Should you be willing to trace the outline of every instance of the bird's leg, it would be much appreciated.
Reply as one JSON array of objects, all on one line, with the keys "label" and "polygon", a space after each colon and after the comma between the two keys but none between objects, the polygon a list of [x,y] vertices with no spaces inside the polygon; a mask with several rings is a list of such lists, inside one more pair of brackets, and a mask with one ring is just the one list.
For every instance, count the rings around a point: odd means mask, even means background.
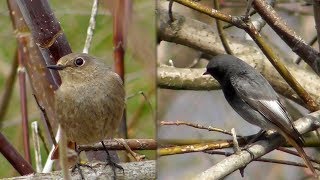
[{"label": "bird's leg", "polygon": [[76,172],[75,171],[77,168],[79,173],[81,177],[81,179],[85,180],[84,179],[84,176],[81,169],[81,166],[87,167],[93,170],[94,170],[91,166],[83,163],[81,163],[80,156],[81,151],[77,148],[77,144],[75,147],[76,154],[77,152],[78,159],[74,166],[72,168],[72,172]]},{"label": "bird's leg", "polygon": [[169,2],[168,9],[169,21],[171,24],[174,20],[172,11],[173,1],[174,0],[170,0]]},{"label": "bird's leg", "polygon": [[242,148],[245,149],[246,149],[250,147],[252,143],[256,142],[259,138],[265,134],[267,132],[265,130],[261,129],[258,133],[254,135],[254,137],[250,139],[248,143]]},{"label": "bird's leg", "polygon": [[116,168],[117,168],[123,171],[124,174],[124,168],[113,161],[112,160],[111,156],[106,147],[103,141],[101,141],[102,144],[107,154],[107,162],[106,166],[109,165],[110,165],[113,171],[114,175],[114,179],[116,179]]},{"label": "bird's leg", "polygon": [[266,131],[262,129],[258,132],[258,133],[254,135],[254,137],[250,139],[248,143],[242,148],[240,149],[245,150],[250,153],[250,154],[253,160],[254,157],[254,154],[247,149],[253,144],[251,143],[253,143],[257,141],[260,137],[266,133]]}]

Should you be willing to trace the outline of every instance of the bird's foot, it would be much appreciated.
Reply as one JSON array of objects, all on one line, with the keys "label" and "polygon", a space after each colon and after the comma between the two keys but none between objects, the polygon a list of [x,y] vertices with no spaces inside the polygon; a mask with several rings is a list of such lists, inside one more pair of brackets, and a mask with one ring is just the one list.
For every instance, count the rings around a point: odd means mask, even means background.
[{"label": "bird's foot", "polygon": [[107,165],[111,166],[114,176],[114,179],[116,179],[116,169],[118,169],[122,170],[122,171],[124,175],[124,168],[112,160],[112,158],[105,145],[103,141],[101,141],[102,144],[104,148],[106,153],[107,153],[107,162],[106,166],[109,166]]},{"label": "bird's foot", "polygon": [[124,168],[120,165],[112,161],[110,157],[108,155],[107,162],[106,166],[111,166],[113,171],[114,171],[114,175],[115,174],[115,170],[118,169],[123,171],[124,174]]},{"label": "bird's foot", "polygon": [[81,177],[81,179],[85,180],[84,179],[84,177],[81,167],[80,169],[81,166],[89,168],[93,170],[94,170],[91,166],[83,163],[77,162],[74,166],[73,165],[72,172],[76,172],[75,171],[77,168],[79,173]]},{"label": "bird's foot", "polygon": [[116,180],[116,169],[122,170],[123,174],[124,172],[124,168],[118,164],[113,161],[112,161],[111,157],[109,153],[106,154],[108,154],[107,158],[107,162],[105,166],[105,167],[107,166],[111,166],[114,176],[114,180]]},{"label": "bird's foot", "polygon": [[252,137],[244,148],[248,148],[252,145],[251,144],[255,142],[267,132],[264,130],[260,130],[259,132]]}]

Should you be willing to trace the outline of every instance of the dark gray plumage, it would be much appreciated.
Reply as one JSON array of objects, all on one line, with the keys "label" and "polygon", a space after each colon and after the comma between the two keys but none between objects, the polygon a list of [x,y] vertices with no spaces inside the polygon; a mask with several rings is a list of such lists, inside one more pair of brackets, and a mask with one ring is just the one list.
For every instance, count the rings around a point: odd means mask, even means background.
[{"label": "dark gray plumage", "polygon": [[275,130],[285,137],[286,140],[296,148],[300,155],[305,161],[306,164],[312,172],[316,174],[315,170],[302,148],[303,140],[300,134],[294,127],[290,116],[281,102],[279,97],[277,94],[265,78],[253,68],[240,59],[230,55],[218,55],[211,60],[207,66],[207,71],[203,74],[209,74],[215,78],[220,84],[226,99],[235,111],[245,120],[250,123],[260,127],[265,130],[269,130],[270,129]]}]

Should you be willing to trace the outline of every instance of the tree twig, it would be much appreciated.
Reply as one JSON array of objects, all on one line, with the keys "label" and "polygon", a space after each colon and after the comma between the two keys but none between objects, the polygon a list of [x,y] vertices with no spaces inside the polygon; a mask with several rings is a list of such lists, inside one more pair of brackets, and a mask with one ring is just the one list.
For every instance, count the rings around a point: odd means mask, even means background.
[{"label": "tree twig", "polygon": [[268,24],[279,36],[292,50],[294,52],[304,60],[305,60],[308,65],[319,75],[320,75],[320,56],[316,50],[303,41],[303,39],[299,36],[297,34],[293,29],[286,25],[286,24],[282,19],[271,6],[267,4],[264,0],[255,0],[253,3],[253,7]]},{"label": "tree twig", "polygon": [[[280,160],[268,158],[264,158],[262,157],[260,158],[255,159],[252,161],[266,162],[280,164],[295,166],[299,167],[303,167],[307,168],[307,166],[306,165],[302,163],[292,162],[293,161]],[[206,153],[214,155],[214,154],[228,156],[232,155],[233,153],[228,152],[224,152],[212,150],[211,150],[204,152]],[[315,167],[315,169],[320,170],[320,168],[319,167]]]},{"label": "tree twig", "polygon": [[[165,25],[168,18],[166,14],[160,9],[158,10],[159,20],[159,24],[158,28],[159,36],[165,40],[176,43],[185,45],[202,51],[214,55],[218,53],[223,49],[217,48],[219,46],[212,47],[212,44],[219,44],[216,42],[217,38],[212,31],[210,26],[188,18],[180,16],[179,18],[176,13],[175,15],[176,21],[180,23],[173,23],[169,26]],[[239,48],[238,46],[232,49],[240,49],[244,52],[233,52],[239,57],[244,56],[244,54],[250,54],[250,56],[246,56],[244,57],[249,58],[256,63],[253,64],[257,67],[268,65],[265,61],[263,57],[259,53],[254,46],[245,47],[239,43],[234,43],[234,41],[229,44],[233,43],[233,46],[238,45],[242,46],[244,48]],[[301,76],[300,82],[304,83],[306,78],[312,77],[310,80],[314,78],[319,79],[320,78],[308,72],[308,76]],[[271,68],[261,73],[265,75],[264,72],[268,72],[269,76],[276,77],[277,73]],[[313,102],[308,102],[303,105],[310,110],[314,110]],[[306,98],[311,97],[305,94],[304,95],[303,90],[300,93],[300,97],[306,95],[304,103],[306,102]],[[299,69],[295,68],[294,70],[290,70],[292,74],[296,74],[297,70],[301,72]],[[283,92],[287,93],[289,91],[290,87],[277,92]],[[223,14],[223,17],[226,18],[230,17],[232,22],[239,19],[233,19],[229,16]],[[206,8],[206,13],[211,14],[210,8]],[[305,87],[309,91],[315,88],[311,87]],[[258,37],[260,45],[261,45],[261,38]],[[320,98],[315,98],[318,103]],[[206,7],[201,6],[201,10]],[[272,79],[268,79],[273,84]],[[170,80],[170,78],[166,78],[165,80]],[[299,101],[296,96],[296,101]],[[250,43],[246,43],[247,46]],[[245,52],[247,51],[253,51],[251,52]],[[174,76],[176,78],[180,76]],[[300,76],[294,76],[298,78]],[[261,69],[265,70],[264,67]],[[271,52],[273,55],[275,53]],[[242,58],[244,60],[248,59]],[[314,93],[315,95],[319,93]],[[280,78],[276,78],[279,80]],[[198,83],[200,86],[202,85]],[[175,24],[175,26],[172,25]],[[180,30],[183,29],[183,31]],[[158,73],[159,76],[159,70]]]},{"label": "tree twig", "polygon": [[28,61],[29,57],[23,52],[23,39],[19,39],[18,42],[18,60],[19,64],[18,69],[19,87],[20,93],[20,104],[21,116],[22,124],[24,152],[24,156],[27,161],[31,164],[31,157],[30,148],[29,133],[28,118],[27,103],[26,84],[26,75],[25,62]]},{"label": "tree twig", "polygon": [[[267,140],[260,140],[255,143],[251,146],[245,150],[243,150],[238,154],[234,154],[226,158],[205,171],[201,173],[196,177],[199,179],[208,179],[206,178],[220,179],[225,177],[236,170],[245,166],[250,163],[254,159],[256,159],[275,149],[281,145],[285,141],[282,137],[278,135],[271,138]],[[302,134],[309,132],[320,127],[320,111],[316,111],[316,112],[309,114],[306,116],[295,121],[294,123],[295,128]],[[221,167],[225,167],[222,170]]]},{"label": "tree twig", "polygon": [[38,127],[38,125],[37,121],[35,121],[31,123],[33,146],[34,146],[36,167],[36,172],[41,172],[42,170],[42,161],[40,147]]},{"label": "tree twig", "polygon": [[2,154],[10,163],[18,172],[21,175],[25,175],[30,174],[35,172],[30,164],[21,156],[9,142],[1,132],[0,133],[0,142],[1,146],[0,147],[0,151]]},{"label": "tree twig", "polygon": [[16,49],[15,55],[11,65],[10,73],[6,80],[4,87],[4,91],[1,99],[0,106],[0,127],[2,127],[2,122],[4,121],[4,117],[6,113],[13,90],[14,84],[16,78],[18,63],[18,59],[17,54],[18,49]]},{"label": "tree twig", "polygon": [[[221,12],[202,5],[198,3],[194,2],[190,0],[173,0],[183,5],[193,9],[209,16],[215,18],[231,23],[244,30],[249,34],[276,69],[286,81],[295,91],[303,101],[304,101],[311,111],[315,111],[319,109],[319,106],[312,98],[308,93],[292,75],[280,60],[278,56],[274,52],[270,46],[266,43],[260,34],[253,25],[250,21],[244,22],[242,18],[236,17],[222,13]],[[316,53],[313,62],[319,64],[315,66],[312,63],[312,68],[315,68],[314,71],[320,74],[320,58]],[[255,8],[258,1],[254,1]],[[295,46],[295,49],[301,49],[297,47],[299,46]],[[308,58],[311,56],[309,54]]]},{"label": "tree twig", "polygon": [[[126,144],[133,150],[156,150],[157,148],[157,143],[155,140],[151,139],[125,139]],[[107,149],[110,150],[126,150],[126,149],[123,145],[123,144],[118,141],[114,139],[112,140],[104,140],[104,143]],[[102,147],[101,143],[94,143],[96,144],[83,145],[79,145],[78,148],[79,151],[101,150],[104,150],[103,145]]]},{"label": "tree twig", "polygon": [[[205,129],[205,130],[218,132],[232,136],[232,133],[228,131],[223,129],[217,128],[210,126],[207,127],[199,124],[189,123],[191,122],[179,121],[174,121],[176,122],[168,121],[161,121],[160,124],[161,126],[168,125],[174,125],[178,126],[180,125],[184,125],[192,127],[199,129]],[[242,136],[237,136],[240,137]]]},{"label": "tree twig", "polygon": [[[233,55],[233,53],[230,47],[226,38],[226,34],[224,32],[224,30],[223,30],[221,21],[219,19],[215,19],[217,28],[219,35],[220,39],[225,50],[227,54]],[[214,0],[214,7],[217,11],[218,10],[220,9],[219,5],[219,1],[218,0]]]},{"label": "tree twig", "polygon": [[89,51],[90,46],[92,41],[93,33],[95,29],[96,21],[96,16],[98,12],[98,0],[93,0],[93,2],[91,14],[89,22],[89,26],[88,26],[86,39],[84,47],[82,52],[84,53],[88,53]]}]

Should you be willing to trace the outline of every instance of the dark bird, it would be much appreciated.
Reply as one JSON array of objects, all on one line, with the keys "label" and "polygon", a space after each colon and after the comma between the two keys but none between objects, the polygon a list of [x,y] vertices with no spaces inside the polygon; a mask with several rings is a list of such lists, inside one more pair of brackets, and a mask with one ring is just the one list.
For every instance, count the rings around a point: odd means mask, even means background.
[{"label": "dark bird", "polygon": [[231,106],[244,120],[265,130],[275,130],[281,134],[293,147],[295,147],[299,154],[304,160],[308,168],[316,175],[316,172],[308,157],[302,148],[304,141],[300,134],[293,125],[293,121],[285,107],[280,100],[280,98],[265,78],[253,68],[243,61],[231,55],[219,55],[214,57],[208,64],[205,74],[209,74],[215,78],[220,84],[226,99]]}]

